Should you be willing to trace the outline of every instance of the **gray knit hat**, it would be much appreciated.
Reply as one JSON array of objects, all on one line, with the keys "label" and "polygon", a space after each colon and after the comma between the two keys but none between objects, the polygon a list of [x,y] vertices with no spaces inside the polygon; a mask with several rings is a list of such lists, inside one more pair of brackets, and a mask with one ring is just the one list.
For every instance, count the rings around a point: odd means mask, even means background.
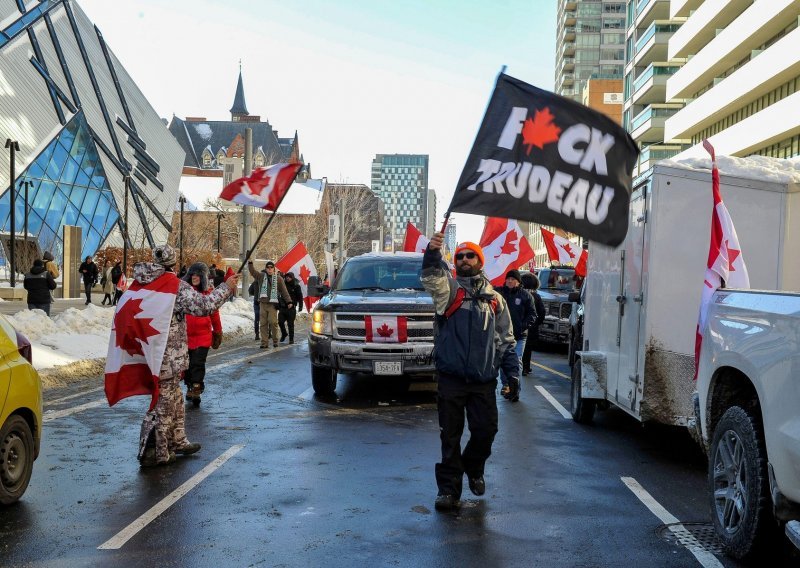
[{"label": "gray knit hat", "polygon": [[165,267],[170,267],[175,265],[177,261],[175,250],[167,244],[156,246],[153,250],[153,254],[154,262]]}]

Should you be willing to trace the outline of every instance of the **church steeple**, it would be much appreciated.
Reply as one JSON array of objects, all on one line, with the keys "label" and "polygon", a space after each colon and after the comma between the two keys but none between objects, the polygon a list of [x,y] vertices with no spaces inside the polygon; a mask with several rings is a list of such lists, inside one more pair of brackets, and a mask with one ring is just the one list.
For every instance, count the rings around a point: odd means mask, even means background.
[{"label": "church steeple", "polygon": [[232,108],[230,109],[232,121],[238,121],[243,117],[249,115],[245,101],[241,68],[241,59],[240,61],[240,67],[237,87],[236,90],[235,97]]}]

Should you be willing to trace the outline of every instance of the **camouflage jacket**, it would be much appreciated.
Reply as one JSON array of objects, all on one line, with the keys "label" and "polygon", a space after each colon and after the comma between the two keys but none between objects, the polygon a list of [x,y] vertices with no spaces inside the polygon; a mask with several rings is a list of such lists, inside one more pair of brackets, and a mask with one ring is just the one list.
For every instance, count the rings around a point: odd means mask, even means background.
[{"label": "camouflage jacket", "polygon": [[[200,317],[209,315],[215,311],[221,306],[231,293],[228,285],[224,282],[209,294],[203,294],[197,291],[188,283],[181,279],[175,302],[167,341],[167,345],[160,372],[160,378],[174,377],[179,378],[188,367],[188,342],[185,318],[186,314]],[[137,263],[134,268],[134,279],[144,285],[154,281],[166,272],[163,266],[152,263]]]}]

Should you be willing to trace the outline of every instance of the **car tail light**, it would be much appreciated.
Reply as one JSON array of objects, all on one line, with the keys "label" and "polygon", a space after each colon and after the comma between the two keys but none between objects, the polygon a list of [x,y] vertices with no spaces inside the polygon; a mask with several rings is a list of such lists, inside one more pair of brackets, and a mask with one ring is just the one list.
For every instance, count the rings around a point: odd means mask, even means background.
[{"label": "car tail light", "polygon": [[32,364],[32,347],[30,342],[27,337],[22,334],[18,331],[16,331],[16,335],[18,350],[19,354]]}]

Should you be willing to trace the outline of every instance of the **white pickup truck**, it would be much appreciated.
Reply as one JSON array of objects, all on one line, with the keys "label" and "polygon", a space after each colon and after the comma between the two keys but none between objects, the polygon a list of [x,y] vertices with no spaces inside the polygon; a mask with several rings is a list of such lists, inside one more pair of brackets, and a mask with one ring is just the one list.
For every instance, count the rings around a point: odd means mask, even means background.
[{"label": "white pickup truck", "polygon": [[727,553],[740,559],[761,553],[779,527],[783,527],[787,537],[800,549],[800,390],[800,293],[722,290],[716,292],[709,310],[708,324],[704,332],[694,401],[698,432],[709,451],[709,491],[714,525]]}]

